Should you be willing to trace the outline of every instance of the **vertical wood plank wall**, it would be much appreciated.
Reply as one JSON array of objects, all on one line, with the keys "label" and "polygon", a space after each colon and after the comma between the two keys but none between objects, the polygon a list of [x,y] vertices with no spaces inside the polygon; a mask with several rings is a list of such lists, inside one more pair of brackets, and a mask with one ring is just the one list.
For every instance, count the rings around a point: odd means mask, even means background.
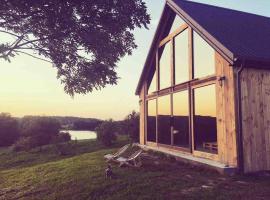
[{"label": "vertical wood plank wall", "polygon": [[146,135],[145,134],[145,130],[146,126],[145,125],[146,111],[146,107],[145,103],[146,104],[145,100],[146,92],[146,85],[145,82],[140,92],[140,144],[145,144],[145,139]]},{"label": "vertical wood plank wall", "polygon": [[233,69],[225,59],[217,53],[216,54],[215,59],[216,63],[216,67],[217,79],[224,76],[225,78],[221,86],[219,81],[217,80],[216,88],[217,116],[217,126],[218,148],[218,155],[219,161],[230,166],[237,167],[237,157],[236,134],[236,127],[235,92],[234,73]]},{"label": "vertical wood plank wall", "polygon": [[244,164],[244,168],[245,172],[251,172],[265,170],[270,170],[270,70],[262,70],[247,68],[242,71],[241,77],[241,91],[242,113],[242,124]]}]

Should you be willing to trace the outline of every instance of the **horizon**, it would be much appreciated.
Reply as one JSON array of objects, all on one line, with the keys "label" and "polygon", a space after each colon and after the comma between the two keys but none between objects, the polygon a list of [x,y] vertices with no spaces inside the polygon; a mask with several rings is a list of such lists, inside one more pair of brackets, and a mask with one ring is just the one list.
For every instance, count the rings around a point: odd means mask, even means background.
[{"label": "horizon", "polygon": [[[135,90],[149,49],[165,2],[161,0],[156,1],[146,0],[148,12],[151,16],[151,23],[148,30],[144,29],[136,29],[134,32],[136,43],[139,47],[134,50],[132,56],[125,56],[118,64],[117,75],[121,77],[118,84],[111,86],[109,85],[104,89],[84,95],[75,94],[74,99],[65,93],[60,82],[56,77],[56,69],[46,62],[22,55],[14,57],[10,63],[0,59],[1,68],[0,79],[0,91],[1,95],[0,108],[0,112],[10,113],[13,117],[34,116],[54,116],[105,119],[121,120],[133,110],[138,111],[139,103],[139,97],[135,95]],[[195,1],[196,2],[209,4],[269,17],[270,2],[265,0],[260,0],[255,2],[250,0],[247,1],[241,0],[236,1],[230,0],[222,2],[210,0]]]}]

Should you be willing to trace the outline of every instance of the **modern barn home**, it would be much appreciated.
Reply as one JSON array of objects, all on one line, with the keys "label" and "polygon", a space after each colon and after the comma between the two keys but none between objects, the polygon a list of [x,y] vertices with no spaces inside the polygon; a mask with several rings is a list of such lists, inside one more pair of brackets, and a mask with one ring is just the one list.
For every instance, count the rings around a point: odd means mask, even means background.
[{"label": "modern barn home", "polygon": [[218,7],[180,0],[167,0],[140,79],[135,93],[140,96],[140,144],[146,148],[163,152],[174,155],[181,159],[213,167],[223,172],[237,171],[246,173],[266,170],[270,170],[270,18]]}]

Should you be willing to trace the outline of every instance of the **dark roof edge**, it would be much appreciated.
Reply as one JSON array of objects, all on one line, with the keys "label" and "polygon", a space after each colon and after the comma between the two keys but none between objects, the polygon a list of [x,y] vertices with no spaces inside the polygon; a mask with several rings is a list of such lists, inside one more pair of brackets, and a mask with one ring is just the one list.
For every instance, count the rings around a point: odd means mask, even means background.
[{"label": "dark roof edge", "polygon": [[270,17],[268,16],[263,15],[261,14],[257,14],[249,12],[239,10],[235,9],[228,8],[224,7],[211,4],[208,4],[197,2],[193,0],[181,0],[183,1],[187,1],[193,4],[198,4],[204,6],[206,6],[215,7],[213,8],[228,10],[240,13],[251,15],[259,17],[261,17],[265,18],[270,19]]},{"label": "dark roof edge", "polygon": [[[214,37],[198,23],[190,17],[187,13],[171,0],[167,0],[168,5],[180,16],[184,19],[189,26],[193,29],[208,43],[220,54],[231,64],[233,64],[234,58],[235,60],[234,54],[221,43]],[[208,4],[204,4],[202,5],[206,5]]]},{"label": "dark roof edge", "polygon": [[235,59],[234,66],[239,66],[244,63],[244,67],[248,68],[263,69],[268,69],[269,71],[270,65],[270,61],[269,59],[259,58],[240,57],[237,57],[237,59]]}]

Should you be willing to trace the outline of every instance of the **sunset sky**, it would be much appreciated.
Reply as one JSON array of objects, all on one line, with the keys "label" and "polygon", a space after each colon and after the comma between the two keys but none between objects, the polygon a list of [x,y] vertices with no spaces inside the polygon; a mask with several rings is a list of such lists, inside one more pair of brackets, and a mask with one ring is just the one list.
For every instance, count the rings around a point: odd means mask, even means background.
[{"label": "sunset sky", "polygon": [[[132,56],[127,56],[121,60],[118,65],[118,74],[121,78],[117,86],[107,86],[104,90],[94,92],[86,95],[76,95],[72,98],[64,92],[63,87],[56,78],[56,70],[52,68],[51,64],[26,56],[17,56],[9,63],[0,59],[0,92],[1,96],[0,101],[0,112],[8,112],[15,116],[20,117],[26,115],[49,115],[91,117],[105,119],[111,118],[116,119],[121,119],[133,110],[138,110],[138,98],[135,94],[135,90],[151,42],[164,5],[164,0],[146,0],[149,12],[152,18],[149,30],[141,29],[135,29],[135,36],[138,47],[134,52]],[[210,0],[202,0],[197,2],[212,4],[267,16],[270,16],[270,0],[228,0],[224,1]],[[6,37],[1,36],[1,42],[5,41]]]}]

